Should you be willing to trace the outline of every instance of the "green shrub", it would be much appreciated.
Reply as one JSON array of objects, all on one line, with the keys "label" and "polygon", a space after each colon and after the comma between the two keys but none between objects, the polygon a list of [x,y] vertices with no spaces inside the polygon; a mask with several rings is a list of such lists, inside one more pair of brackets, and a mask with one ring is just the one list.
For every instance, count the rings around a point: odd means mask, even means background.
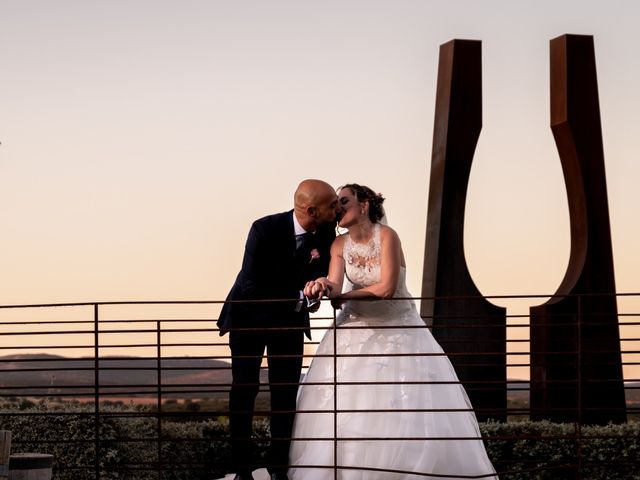
[{"label": "green shrub", "polygon": [[[100,447],[99,464],[102,480],[143,480],[152,479],[175,480],[214,479],[228,473],[229,445],[227,440],[228,424],[226,417],[193,413],[186,415],[174,412],[162,417],[160,455],[162,475],[158,476],[158,420],[152,406],[110,404],[102,407],[99,419]],[[640,479],[640,423],[602,426],[583,426],[580,433],[573,424],[556,424],[548,422],[523,422],[509,423],[487,422],[480,425],[488,453],[502,480],[574,478],[575,466],[579,464],[581,478],[594,480],[605,479]],[[92,405],[71,402],[60,404],[41,402],[26,406],[20,401],[0,405],[0,429],[12,430],[14,452],[35,451],[54,454],[54,480],[82,480],[95,479],[95,435],[96,419]],[[261,458],[265,455],[268,435],[268,424],[263,418],[255,421],[254,432],[258,440],[256,458]],[[577,441],[578,432],[582,437],[581,443]]]},{"label": "green shrub", "polygon": [[568,478],[576,478],[575,474],[578,464],[581,478],[588,479],[625,480],[640,479],[640,423],[629,423],[620,425],[594,426],[583,426],[579,433],[574,424],[558,424],[545,421],[508,423],[488,422],[479,425],[489,454],[497,471],[504,473],[499,477],[504,480],[518,479],[553,480]]},{"label": "green shrub", "polygon": [[[158,466],[158,419],[152,407],[136,405],[111,405],[102,405],[99,418],[100,447],[99,466],[101,480],[120,479],[142,480],[159,478],[158,471],[163,470],[160,478],[168,480],[186,480],[211,479],[221,477],[226,473],[229,456],[228,433],[228,423],[225,418],[219,419],[215,414],[183,417],[179,415],[163,417],[160,426],[162,439],[160,457],[162,465]],[[70,402],[62,404],[36,403],[25,409],[21,403],[10,404],[6,403],[0,406],[0,429],[11,430],[13,439],[12,452],[35,452],[54,454],[54,480],[83,480],[95,479],[95,438],[96,418],[93,405]],[[267,438],[268,428],[264,421],[256,420],[256,431],[257,438]],[[262,456],[266,446],[263,441],[259,446],[258,457]]]}]

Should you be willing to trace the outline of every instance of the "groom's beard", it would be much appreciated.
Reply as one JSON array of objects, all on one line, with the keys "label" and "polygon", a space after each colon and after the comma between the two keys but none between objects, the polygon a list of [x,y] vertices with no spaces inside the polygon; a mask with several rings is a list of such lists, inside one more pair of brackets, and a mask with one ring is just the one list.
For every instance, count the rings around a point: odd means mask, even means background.
[{"label": "groom's beard", "polygon": [[323,229],[335,229],[339,220],[338,215],[335,216],[333,220],[327,221],[318,226],[322,228]]}]

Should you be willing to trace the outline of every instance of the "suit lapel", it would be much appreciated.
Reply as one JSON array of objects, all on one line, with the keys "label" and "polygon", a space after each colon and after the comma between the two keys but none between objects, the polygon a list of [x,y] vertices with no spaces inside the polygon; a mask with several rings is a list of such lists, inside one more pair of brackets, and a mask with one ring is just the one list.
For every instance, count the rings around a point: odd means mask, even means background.
[{"label": "suit lapel", "polygon": [[287,213],[284,231],[287,239],[288,250],[290,251],[291,257],[295,259],[297,256],[296,244],[296,240],[293,219],[293,210],[291,210]]}]

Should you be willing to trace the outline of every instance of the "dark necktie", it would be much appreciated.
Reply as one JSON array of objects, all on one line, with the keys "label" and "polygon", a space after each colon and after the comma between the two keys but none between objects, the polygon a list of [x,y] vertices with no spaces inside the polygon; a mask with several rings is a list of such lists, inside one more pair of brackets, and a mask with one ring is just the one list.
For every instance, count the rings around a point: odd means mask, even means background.
[{"label": "dark necktie", "polygon": [[307,232],[303,234],[296,235],[296,251],[299,251],[304,249],[308,249],[311,243],[313,238],[313,234],[311,232]]}]

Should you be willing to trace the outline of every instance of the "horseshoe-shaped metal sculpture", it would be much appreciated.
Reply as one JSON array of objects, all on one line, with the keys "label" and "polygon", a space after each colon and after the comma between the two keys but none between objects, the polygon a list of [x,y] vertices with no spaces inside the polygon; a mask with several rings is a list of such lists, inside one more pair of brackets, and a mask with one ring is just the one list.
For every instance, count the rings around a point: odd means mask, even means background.
[{"label": "horseshoe-shaped metal sculpture", "polygon": [[625,401],[611,240],[593,37],[578,35],[563,35],[550,41],[551,81],[551,127],[560,157],[567,191],[570,217],[571,249],[567,271],[554,297],[542,305],[531,307],[531,419],[548,419],[553,421],[598,424],[626,421]]},{"label": "horseshoe-shaped metal sculpture", "polygon": [[463,241],[465,203],[471,166],[482,123],[481,41],[456,39],[441,45],[436,100],[422,292],[421,314],[428,325],[432,326],[434,335],[450,358],[461,381],[465,387],[479,419],[484,420],[490,418],[506,420],[506,309],[492,304],[483,297],[472,280],[465,259]]}]

